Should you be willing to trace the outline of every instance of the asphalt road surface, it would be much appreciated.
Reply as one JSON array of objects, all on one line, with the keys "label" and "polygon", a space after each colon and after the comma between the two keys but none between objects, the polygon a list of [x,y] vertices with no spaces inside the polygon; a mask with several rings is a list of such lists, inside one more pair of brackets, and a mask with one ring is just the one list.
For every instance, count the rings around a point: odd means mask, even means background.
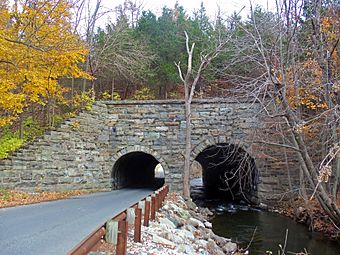
[{"label": "asphalt road surface", "polygon": [[116,214],[148,195],[152,193],[152,190],[144,189],[123,189],[109,192],[92,194],[78,197],[73,197],[69,199],[16,207],[0,209],[0,255],[52,255],[56,254],[60,255],[65,254],[70,250],[96,228]]}]

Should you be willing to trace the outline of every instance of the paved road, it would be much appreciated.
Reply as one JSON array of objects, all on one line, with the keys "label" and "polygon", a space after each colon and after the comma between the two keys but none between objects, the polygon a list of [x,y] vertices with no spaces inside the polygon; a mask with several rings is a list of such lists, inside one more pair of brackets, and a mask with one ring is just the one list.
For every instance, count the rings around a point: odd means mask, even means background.
[{"label": "paved road", "polygon": [[18,255],[22,254],[29,255],[52,255],[56,254],[60,255],[64,254],[71,249],[98,226],[116,214],[152,192],[151,190],[143,189],[125,189],[103,193],[99,193],[62,200],[18,207],[0,209],[0,255]]}]

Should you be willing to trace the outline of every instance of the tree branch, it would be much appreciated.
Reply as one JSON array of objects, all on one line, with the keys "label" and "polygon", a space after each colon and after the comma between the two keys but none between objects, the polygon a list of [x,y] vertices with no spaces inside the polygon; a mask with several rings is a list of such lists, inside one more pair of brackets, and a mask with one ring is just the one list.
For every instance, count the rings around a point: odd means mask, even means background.
[{"label": "tree branch", "polygon": [[257,143],[264,144],[268,145],[281,147],[291,149],[298,152],[301,152],[301,150],[296,147],[285,144],[273,143],[274,142],[258,141],[250,141],[253,143]]}]

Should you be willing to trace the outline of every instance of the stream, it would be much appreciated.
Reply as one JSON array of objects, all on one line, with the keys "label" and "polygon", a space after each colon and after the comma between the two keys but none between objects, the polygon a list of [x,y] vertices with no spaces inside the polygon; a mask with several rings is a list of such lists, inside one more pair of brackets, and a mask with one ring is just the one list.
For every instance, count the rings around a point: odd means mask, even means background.
[{"label": "stream", "polygon": [[306,251],[311,255],[340,255],[340,244],[334,241],[328,240],[318,233],[311,233],[306,226],[298,223],[287,217],[275,213],[253,208],[245,204],[229,203],[220,199],[211,199],[204,197],[204,189],[201,185],[201,182],[196,180],[192,184],[191,188],[193,200],[200,206],[208,207],[215,215],[212,221],[214,233],[227,238],[231,238],[234,242],[238,243],[242,248],[246,248],[251,241],[249,252],[250,255],[278,254],[279,246],[285,247],[285,254],[293,254]]}]

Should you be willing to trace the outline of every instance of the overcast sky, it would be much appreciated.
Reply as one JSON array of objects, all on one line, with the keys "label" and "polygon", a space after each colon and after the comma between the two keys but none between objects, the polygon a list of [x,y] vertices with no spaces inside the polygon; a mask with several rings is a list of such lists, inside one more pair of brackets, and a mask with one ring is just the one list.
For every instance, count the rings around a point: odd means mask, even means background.
[{"label": "overcast sky", "polygon": [[[244,6],[245,8],[241,14],[245,18],[249,10],[249,0],[203,0],[204,5],[207,10],[207,12],[211,19],[214,19],[217,11],[217,6],[220,6],[223,15],[231,15],[234,11],[239,12]],[[159,15],[161,14],[162,7],[165,6],[172,8],[175,4],[177,0],[133,0],[142,4],[144,11],[149,9],[156,14]],[[202,0],[178,0],[178,3],[183,6],[187,13],[191,15],[194,10],[199,8]],[[275,0],[252,0],[253,5],[258,4],[265,8],[273,9],[275,5]],[[108,9],[112,9],[125,1],[123,0],[102,0],[103,7]],[[95,2],[97,0],[92,0]]]}]

